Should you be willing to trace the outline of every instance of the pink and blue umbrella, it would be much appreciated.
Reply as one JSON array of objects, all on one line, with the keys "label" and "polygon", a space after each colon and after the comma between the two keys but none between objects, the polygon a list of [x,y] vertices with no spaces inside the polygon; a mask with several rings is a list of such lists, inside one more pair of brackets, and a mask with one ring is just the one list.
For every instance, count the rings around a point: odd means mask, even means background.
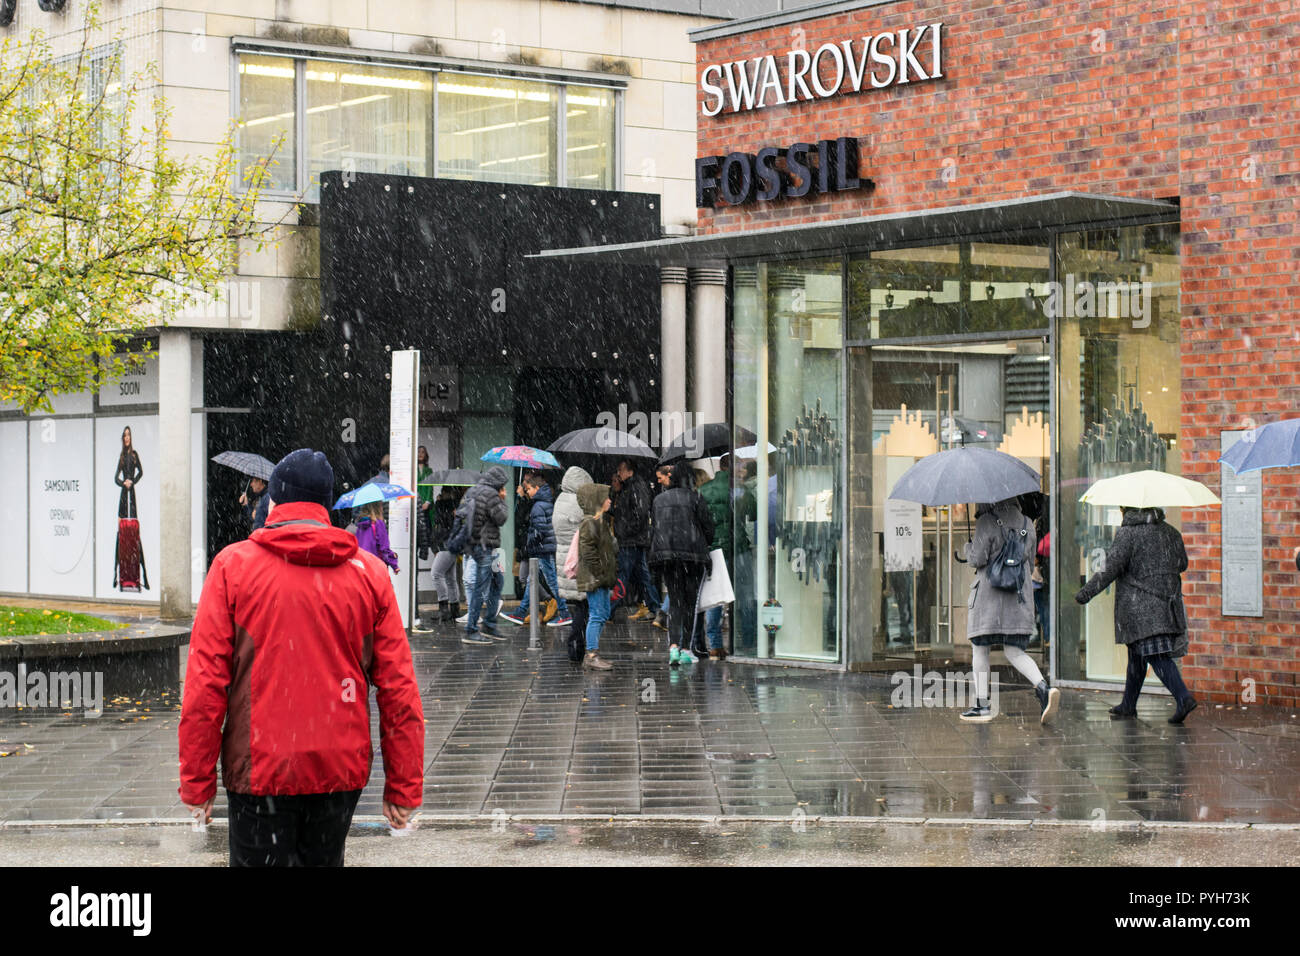
[{"label": "pink and blue umbrella", "polygon": [[517,467],[539,469],[560,467],[558,460],[550,452],[524,445],[497,446],[481,457],[482,461],[507,465]]},{"label": "pink and blue umbrella", "polygon": [[356,507],[373,502],[386,501],[408,497],[413,497],[413,493],[398,484],[368,482],[341,496],[333,506],[331,510],[337,510]]}]

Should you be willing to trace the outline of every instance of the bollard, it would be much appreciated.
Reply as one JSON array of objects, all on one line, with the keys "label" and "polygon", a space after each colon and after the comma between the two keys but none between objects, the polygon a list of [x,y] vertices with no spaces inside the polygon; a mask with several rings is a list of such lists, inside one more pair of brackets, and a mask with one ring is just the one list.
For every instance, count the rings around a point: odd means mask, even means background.
[{"label": "bollard", "polygon": [[540,648],[540,627],[538,597],[538,558],[529,558],[528,581],[530,634],[529,649],[534,650]]}]

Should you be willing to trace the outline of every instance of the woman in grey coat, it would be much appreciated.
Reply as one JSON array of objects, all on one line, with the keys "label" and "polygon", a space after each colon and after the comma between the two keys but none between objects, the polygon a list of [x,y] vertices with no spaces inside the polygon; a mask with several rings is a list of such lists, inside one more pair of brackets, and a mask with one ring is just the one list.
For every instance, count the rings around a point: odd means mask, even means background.
[{"label": "woman in grey coat", "polygon": [[577,497],[578,489],[594,483],[590,474],[582,468],[574,466],[565,471],[561,484],[561,492],[553,503],[552,524],[556,545],[555,559],[558,589],[568,606],[569,614],[572,619],[572,633],[585,635],[587,620],[586,594],[579,589],[576,578],[565,576],[564,567],[570,547],[585,516]]},{"label": "woman in grey coat", "polygon": [[[974,536],[967,549],[967,559],[976,571],[968,603],[968,636],[972,645],[972,665],[977,690],[974,705],[960,716],[963,721],[986,722],[994,717],[989,702],[990,650],[1000,645],[1008,662],[1033,684],[1040,704],[1040,722],[1045,724],[1053,717],[1059,705],[1060,691],[1048,686],[1037,665],[1025,650],[1035,631],[1035,607],[1030,569],[1034,559],[1036,544],[1034,524],[1022,512],[1016,499],[1008,499],[992,505],[982,504],[977,509],[977,521]],[[989,568],[1000,554],[1009,535],[1019,536],[1023,549],[1024,561],[1021,571],[1020,590],[1014,591],[993,587]]]},{"label": "woman in grey coat", "polygon": [[1189,566],[1181,534],[1164,521],[1164,512],[1157,508],[1122,508],[1122,524],[1106,554],[1104,569],[1095,574],[1076,595],[1075,600],[1084,605],[1115,581],[1114,631],[1116,643],[1127,645],[1129,655],[1123,701],[1109,712],[1115,718],[1136,717],[1136,704],[1149,665],[1175,698],[1177,708],[1168,723],[1180,724],[1198,704],[1182,680],[1176,660],[1188,653],[1185,611],[1181,594],[1181,574]]}]

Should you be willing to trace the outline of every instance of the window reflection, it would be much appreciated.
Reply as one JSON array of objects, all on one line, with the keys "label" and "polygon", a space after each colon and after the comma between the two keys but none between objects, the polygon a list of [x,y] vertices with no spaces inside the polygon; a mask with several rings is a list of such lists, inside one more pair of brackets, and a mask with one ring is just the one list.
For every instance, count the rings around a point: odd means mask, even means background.
[{"label": "window reflection", "polygon": [[291,191],[296,188],[295,98],[295,61],[289,58],[241,54],[239,62],[239,111],[240,185],[247,183],[252,169],[259,165],[267,166],[269,177],[264,184],[266,189]]},{"label": "window reflection", "polygon": [[551,186],[558,183],[558,161],[556,138],[559,91],[554,85],[508,78],[444,74],[438,80],[438,173],[440,177]]}]

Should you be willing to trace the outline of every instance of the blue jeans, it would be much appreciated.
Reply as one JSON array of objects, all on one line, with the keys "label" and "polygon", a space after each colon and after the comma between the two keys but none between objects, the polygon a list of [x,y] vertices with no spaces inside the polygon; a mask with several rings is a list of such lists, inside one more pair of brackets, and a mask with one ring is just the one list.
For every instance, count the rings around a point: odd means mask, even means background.
[{"label": "blue jeans", "polygon": [[647,609],[654,615],[661,609],[658,591],[653,582],[648,565],[646,549],[626,547],[618,549],[617,566],[619,578],[623,580],[626,593],[624,601],[629,607],[634,604],[634,595],[639,591]]},{"label": "blue jeans", "polygon": [[[539,575],[545,582],[557,602],[557,613],[560,618],[568,617],[569,613],[565,600],[561,595],[558,586],[555,557],[551,555],[537,558]],[[521,613],[529,613],[529,597],[528,588],[530,580],[527,571],[527,563],[522,566],[525,584],[521,595],[519,608]],[[539,597],[539,605],[544,604],[544,600]]]},{"label": "blue jeans", "polygon": [[723,648],[723,635],[722,631],[723,613],[723,606],[719,605],[705,611],[705,623],[709,649],[716,650]]},{"label": "blue jeans", "polygon": [[587,652],[597,652],[600,633],[611,614],[610,602],[611,588],[599,588],[587,594],[587,603],[588,617],[585,635]]},{"label": "blue jeans", "polygon": [[477,630],[478,621],[481,607],[486,610],[482,623],[483,627],[492,630],[496,623],[496,608],[499,601],[503,582],[503,575],[493,572],[493,553],[489,551],[482,551],[470,561],[475,566],[472,586],[469,595],[469,609],[465,629],[471,633]]}]

